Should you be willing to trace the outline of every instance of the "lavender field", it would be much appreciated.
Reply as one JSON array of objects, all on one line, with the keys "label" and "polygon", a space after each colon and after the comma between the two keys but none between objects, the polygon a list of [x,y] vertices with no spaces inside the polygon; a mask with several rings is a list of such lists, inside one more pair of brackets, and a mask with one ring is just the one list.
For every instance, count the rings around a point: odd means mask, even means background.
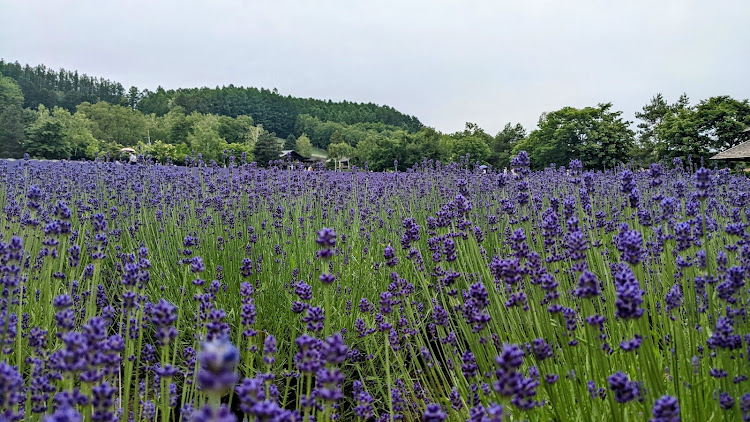
[{"label": "lavender field", "polygon": [[565,167],[531,172],[524,152],[513,160],[513,173],[486,172],[467,162],[445,166],[427,161],[405,172],[377,173],[355,168],[352,172],[308,171],[281,166],[267,170],[234,159],[228,167],[125,166],[102,162],[0,161],[0,273],[1,281],[0,419],[60,421],[234,421],[581,421],[750,421],[750,333],[746,308],[748,302],[750,186],[746,177],[677,160],[643,170],[621,168],[603,172],[584,172],[575,159]]}]

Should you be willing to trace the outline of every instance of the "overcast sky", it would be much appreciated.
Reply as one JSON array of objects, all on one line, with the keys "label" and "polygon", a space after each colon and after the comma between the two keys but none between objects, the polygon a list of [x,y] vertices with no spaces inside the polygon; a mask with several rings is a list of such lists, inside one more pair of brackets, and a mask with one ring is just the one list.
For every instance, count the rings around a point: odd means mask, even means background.
[{"label": "overcast sky", "polygon": [[122,1],[116,0],[0,0],[0,57],[8,60],[74,70],[146,89],[233,85],[273,88],[294,96],[388,104],[446,133],[463,129],[465,121],[475,122],[494,135],[508,122],[519,122],[531,130],[542,112],[569,106],[582,107],[608,101],[629,120],[658,91],[674,102],[685,91],[693,102],[715,95],[730,95],[739,99],[750,98],[750,1],[695,0],[488,1],[346,0],[205,0],[201,1],[173,0]]}]

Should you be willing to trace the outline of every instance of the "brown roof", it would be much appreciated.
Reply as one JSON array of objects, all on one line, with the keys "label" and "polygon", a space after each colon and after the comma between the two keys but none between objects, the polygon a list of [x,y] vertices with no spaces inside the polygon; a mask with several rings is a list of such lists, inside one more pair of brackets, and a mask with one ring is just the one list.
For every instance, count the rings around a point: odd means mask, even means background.
[{"label": "brown roof", "polygon": [[[750,160],[750,139],[738,145],[714,155],[709,159],[716,160]],[[748,127],[739,135],[738,139],[744,139],[750,136],[750,127]]]}]

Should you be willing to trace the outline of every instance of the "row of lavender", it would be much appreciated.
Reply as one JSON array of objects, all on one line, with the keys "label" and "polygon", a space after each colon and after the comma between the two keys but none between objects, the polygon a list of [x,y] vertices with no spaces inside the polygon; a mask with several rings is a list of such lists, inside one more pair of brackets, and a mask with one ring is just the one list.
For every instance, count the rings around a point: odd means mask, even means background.
[{"label": "row of lavender", "polygon": [[8,420],[259,420],[263,421],[392,420],[459,421],[580,420],[597,415],[613,421],[750,420],[748,335],[746,279],[750,266],[747,226],[750,185],[745,177],[676,162],[642,171],[582,172],[580,162],[531,174],[524,153],[513,159],[513,174],[487,173],[466,163],[444,166],[427,162],[405,173],[303,171],[286,168],[229,167],[117,166],[106,163],[0,162],[2,221],[0,232],[1,317],[0,409]]}]

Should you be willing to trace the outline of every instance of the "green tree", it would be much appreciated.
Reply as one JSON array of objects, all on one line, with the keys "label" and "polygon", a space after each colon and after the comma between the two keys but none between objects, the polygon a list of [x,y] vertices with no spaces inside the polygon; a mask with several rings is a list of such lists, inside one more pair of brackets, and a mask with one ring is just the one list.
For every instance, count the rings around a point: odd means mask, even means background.
[{"label": "green tree", "polygon": [[234,143],[230,143],[226,146],[228,150],[233,151],[235,158],[235,163],[239,164],[242,154],[245,153],[247,162],[252,162],[254,159],[253,151],[254,147],[254,142],[253,145]]},{"label": "green tree", "polygon": [[244,115],[240,115],[235,118],[224,116],[219,116],[219,122],[218,131],[219,135],[229,143],[251,144],[254,130],[255,129],[252,117]]},{"label": "green tree", "polygon": [[727,96],[716,96],[702,101],[697,105],[695,117],[701,141],[710,153],[722,151],[737,145],[739,136],[745,128],[750,127],[750,103],[747,99],[739,101]]},{"label": "green tree", "polygon": [[134,112],[137,108],[137,106],[143,95],[136,86],[131,86],[128,92],[127,99],[126,97],[128,107],[130,107]]},{"label": "green tree", "polygon": [[487,158],[489,158],[491,152],[489,146],[481,137],[473,135],[468,136],[464,136],[454,140],[452,157],[454,161],[456,161],[468,155],[471,162],[479,161],[480,162],[486,162]]},{"label": "green tree", "polygon": [[165,116],[158,116],[155,114],[150,114],[148,115],[144,115],[146,130],[147,135],[144,141],[146,142],[150,141],[153,142],[157,140],[161,140],[168,143],[171,130],[170,122]]},{"label": "green tree", "polygon": [[744,129],[750,126],[750,104],[747,99],[740,101],[727,96],[718,96],[703,100],[695,106],[690,106],[687,97],[683,96],[666,110],[663,104],[658,98],[644,108],[644,112],[636,115],[643,120],[643,129],[640,134],[644,136],[648,135],[650,143],[645,145],[649,152],[647,159],[654,162],[662,158],[684,157],[691,155],[696,159],[709,157],[718,152],[732,147],[741,141],[740,135]]},{"label": "green tree", "polygon": [[453,135],[454,138],[473,136],[479,138],[489,145],[492,141],[493,137],[485,132],[478,124],[470,122],[465,122],[465,128],[463,132],[459,132]]},{"label": "green tree", "polygon": [[7,106],[0,112],[0,158],[20,158],[24,155],[23,143],[25,136],[25,129],[36,119],[36,115],[32,110],[24,109],[16,103],[15,105]]},{"label": "green tree", "polygon": [[637,133],[636,140],[633,151],[633,156],[642,166],[659,160],[667,149],[663,139],[657,136],[657,129],[668,116],[672,116],[680,110],[685,109],[689,107],[689,99],[684,93],[677,102],[670,105],[665,99],[661,93],[657,93],[642,109],[640,112],[636,112],[635,117],[642,121],[637,125]]},{"label": "green tree", "polygon": [[[283,149],[286,150],[295,150],[297,147],[297,141],[294,135],[293,134],[289,134],[286,139],[284,145]],[[308,140],[309,142],[309,137]]]},{"label": "green tree", "polygon": [[381,170],[376,163],[377,158],[381,155],[381,146],[378,144],[377,135],[371,135],[364,140],[359,142],[353,154],[357,163],[364,167],[366,163],[370,170],[377,171]]},{"label": "green tree", "polygon": [[161,118],[165,121],[164,125],[169,131],[169,135],[167,139],[169,143],[176,144],[185,143],[190,132],[192,124],[192,121],[188,119],[181,107],[175,107]]},{"label": "green tree", "polygon": [[81,158],[87,158],[92,159],[96,157],[99,150],[98,142],[94,137],[90,129],[91,123],[83,114],[77,113],[73,115],[66,109],[59,107],[54,107],[51,117],[62,125],[62,132],[63,142],[67,144],[70,148],[71,152],[70,158],[76,159]]},{"label": "green tree", "polygon": [[445,162],[450,158],[451,151],[450,142],[446,143],[441,141],[441,136],[437,131],[431,128],[424,128],[414,134],[410,134],[404,131],[400,132],[402,141],[406,142],[405,150],[405,154],[403,158],[403,163],[405,167],[410,167],[420,162],[424,159]]},{"label": "green tree", "polygon": [[255,144],[254,155],[256,162],[261,166],[268,166],[269,161],[278,160],[280,157],[281,151],[281,147],[278,142],[275,133],[270,133],[266,130],[262,130]]},{"label": "green tree", "polygon": [[157,116],[163,116],[170,112],[171,106],[171,99],[168,93],[167,93],[160,85],[154,93],[145,89],[137,105],[138,110],[139,110],[145,114],[154,114]]},{"label": "green tree", "polygon": [[142,149],[146,151],[154,160],[160,163],[166,163],[168,159],[173,161],[173,162],[177,160],[177,148],[173,145],[164,142],[160,140],[155,140],[151,145],[147,145],[141,144]]},{"label": "green tree", "polygon": [[342,135],[339,130],[336,130],[331,134],[328,145],[333,144],[347,143],[346,142],[346,141]]},{"label": "green tree", "polygon": [[[298,135],[305,131],[315,146],[325,148],[333,131],[339,129],[347,142],[353,145],[367,137],[352,138],[353,133],[344,133],[347,126],[359,126],[356,131],[361,135],[363,127],[371,130],[378,125],[407,131],[411,133],[419,131],[423,126],[416,117],[403,114],[391,107],[378,105],[371,103],[337,102],[287,96],[281,95],[277,90],[238,87],[231,85],[218,88],[200,88],[169,90],[159,87],[154,92],[146,90],[140,92],[134,87],[127,90],[119,83],[63,69],[55,71],[42,65],[32,66],[0,61],[0,71],[16,80],[24,94],[25,99],[24,106],[35,108],[41,103],[48,107],[61,106],[72,112],[84,101],[92,104],[102,101],[131,109],[135,108],[147,115],[164,116],[174,108],[181,107],[186,115],[195,112],[233,117],[243,115],[252,116],[255,122],[285,138],[291,133]],[[317,131],[297,128],[298,118],[305,115],[322,123]],[[180,143],[185,141],[187,134],[179,140],[170,142]]]},{"label": "green tree", "polygon": [[510,166],[511,154],[513,147],[527,136],[526,131],[520,123],[514,125],[507,123],[502,131],[498,132],[494,138],[490,143],[490,156],[487,161],[498,169],[506,168]]},{"label": "green tree", "polygon": [[328,155],[331,160],[333,160],[335,166],[338,166],[338,160],[345,158],[351,159],[355,153],[355,149],[350,145],[345,142],[341,142],[337,143],[333,143],[329,144],[328,149]]},{"label": "green tree", "polygon": [[667,157],[672,158],[678,157],[684,158],[691,154],[694,158],[704,157],[708,155],[706,146],[698,135],[699,129],[695,111],[690,108],[684,108],[672,113],[666,114],[660,123],[655,126],[655,134],[658,141],[654,156],[661,158]]},{"label": "green tree", "polygon": [[208,162],[211,160],[220,161],[223,152],[227,146],[227,141],[218,134],[219,122],[219,117],[215,115],[201,115],[196,113],[190,116],[196,121],[192,126],[192,131],[188,134],[187,141],[192,150],[202,155],[204,161]]},{"label": "green tree", "polygon": [[35,117],[34,113],[23,109],[24,97],[21,89],[14,79],[4,76],[0,72],[0,157],[5,158],[20,158],[23,154],[22,142],[25,136],[24,132],[27,125],[31,123]]},{"label": "green tree", "polygon": [[7,107],[17,106],[22,108],[24,101],[24,97],[21,88],[15,80],[9,77],[4,76],[0,72],[0,113]]},{"label": "green tree", "polygon": [[140,111],[135,111],[129,108],[118,105],[112,105],[105,102],[101,102],[94,104],[84,102],[78,106],[77,110],[88,118],[92,123],[91,128],[93,136],[97,139],[118,144],[124,146],[132,147],[143,141],[147,138],[147,120]]},{"label": "green tree", "polygon": [[572,159],[580,159],[585,167],[600,169],[613,167],[619,163],[629,161],[635,135],[628,127],[629,123],[621,118],[622,111],[611,111],[612,103],[606,103],[593,107],[587,107],[580,109],[568,107],[549,113],[543,113],[539,120],[538,127],[525,139],[514,146],[512,154],[514,155],[523,149],[529,153],[533,168],[540,169],[554,163],[565,165]]},{"label": "green tree", "polygon": [[490,155],[491,151],[489,146],[494,140],[492,136],[488,134],[480,127],[476,123],[466,122],[464,131],[455,133],[450,135],[453,141],[451,143],[451,160],[456,161],[464,157],[468,154],[472,161],[486,162]]},{"label": "green tree", "polygon": [[310,158],[312,155],[312,145],[308,137],[303,133],[296,141],[295,150],[301,155],[305,158]]},{"label": "green tree", "polygon": [[328,153],[328,157],[332,159],[340,159],[346,157],[351,157],[354,152],[354,148],[348,144],[344,142],[334,143],[330,144],[327,151]]},{"label": "green tree", "polygon": [[27,129],[27,137],[23,143],[23,147],[26,152],[35,157],[51,159],[62,159],[69,158],[71,154],[71,146],[65,141],[63,133],[64,129],[63,125],[60,121],[53,118],[46,107],[40,105],[37,114],[37,120]]}]

